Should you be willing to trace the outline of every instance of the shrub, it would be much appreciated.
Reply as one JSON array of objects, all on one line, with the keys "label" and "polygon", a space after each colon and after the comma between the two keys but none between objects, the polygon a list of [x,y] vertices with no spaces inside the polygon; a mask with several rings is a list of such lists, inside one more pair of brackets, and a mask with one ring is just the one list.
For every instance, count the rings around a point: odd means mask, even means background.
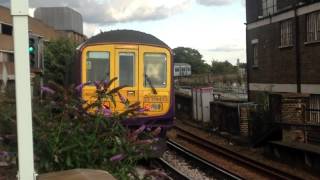
[{"label": "shrub", "polygon": [[[34,139],[35,162],[37,171],[41,173],[78,168],[87,168],[104,169],[111,173],[116,177],[120,179],[128,179],[129,176],[136,177],[135,168],[138,161],[148,157],[152,149],[152,145],[158,141],[156,137],[162,129],[158,128],[151,130],[144,125],[137,129],[133,130],[126,127],[120,122],[128,116],[132,116],[143,113],[144,109],[141,109],[138,102],[131,104],[118,91],[124,87],[119,87],[112,89],[109,88],[114,79],[108,82],[97,82],[90,84],[84,84],[76,87],[72,86],[67,89],[51,81],[48,86],[42,88],[44,95],[43,99],[36,99],[33,103],[33,117]],[[79,93],[85,85],[94,85],[97,89],[94,95],[95,101],[90,103],[80,98]],[[103,103],[108,100],[115,106],[115,93],[120,98],[127,108],[125,112],[120,113],[112,111]],[[0,128],[2,125],[2,120],[0,120]]]}]

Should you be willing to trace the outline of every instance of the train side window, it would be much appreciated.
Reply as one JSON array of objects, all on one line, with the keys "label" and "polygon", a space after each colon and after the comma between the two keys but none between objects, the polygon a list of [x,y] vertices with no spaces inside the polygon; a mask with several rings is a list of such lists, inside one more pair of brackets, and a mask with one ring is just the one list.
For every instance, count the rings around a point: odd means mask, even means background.
[{"label": "train side window", "polygon": [[88,52],[87,55],[86,69],[87,71],[87,82],[92,82],[104,80],[109,80],[110,78],[110,56],[109,52]]},{"label": "train side window", "polygon": [[120,53],[119,56],[119,82],[120,86],[126,86],[133,87],[134,85],[135,74],[134,70],[135,60],[135,54],[133,53]]},{"label": "train side window", "polygon": [[144,56],[144,86],[147,87],[152,87],[150,86],[159,87],[166,87],[167,81],[167,62],[166,55],[164,54],[149,53],[145,53]]}]

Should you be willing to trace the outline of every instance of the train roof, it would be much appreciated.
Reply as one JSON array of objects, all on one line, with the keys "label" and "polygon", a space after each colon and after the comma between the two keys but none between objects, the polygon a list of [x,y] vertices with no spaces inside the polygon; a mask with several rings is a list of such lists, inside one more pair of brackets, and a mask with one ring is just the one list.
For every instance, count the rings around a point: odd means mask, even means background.
[{"label": "train roof", "polygon": [[85,42],[81,45],[83,46],[95,44],[110,43],[127,43],[140,44],[153,45],[168,48],[170,49],[170,47],[162,41],[154,36],[153,35],[138,31],[130,30],[115,30],[111,31],[103,32],[97,35],[90,38]]}]

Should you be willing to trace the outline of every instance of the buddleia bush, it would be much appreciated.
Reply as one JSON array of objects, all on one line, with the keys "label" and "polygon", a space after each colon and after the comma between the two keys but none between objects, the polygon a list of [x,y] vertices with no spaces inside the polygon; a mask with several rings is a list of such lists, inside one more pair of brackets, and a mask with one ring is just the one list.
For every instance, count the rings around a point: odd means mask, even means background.
[{"label": "buddleia bush", "polygon": [[[67,89],[53,82],[49,82],[47,86],[42,88],[42,97],[33,101],[33,122],[34,142],[35,162],[37,173],[42,173],[79,168],[86,168],[106,170],[119,179],[138,178],[135,172],[135,168],[138,161],[148,157],[152,150],[153,145],[157,143],[161,128],[150,129],[145,124],[135,129],[129,129],[121,122],[129,116],[143,115],[145,110],[141,108],[139,102],[130,102],[118,92],[124,87],[111,88],[111,84],[117,79],[113,80],[82,84],[76,87],[72,86]],[[95,86],[96,90],[90,102],[82,99],[80,95],[82,90],[86,86]],[[116,98],[120,98],[120,103],[124,103],[126,110],[121,113],[112,111],[104,102],[109,101],[112,106],[116,106]]]}]

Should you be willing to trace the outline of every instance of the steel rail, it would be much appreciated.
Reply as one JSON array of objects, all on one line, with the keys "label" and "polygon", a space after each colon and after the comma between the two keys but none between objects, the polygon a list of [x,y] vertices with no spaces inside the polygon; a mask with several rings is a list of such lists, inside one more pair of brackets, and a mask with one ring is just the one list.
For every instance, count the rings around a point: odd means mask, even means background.
[{"label": "steel rail", "polygon": [[167,145],[177,151],[184,154],[188,157],[192,158],[192,159],[197,161],[209,168],[212,169],[221,175],[222,175],[227,179],[242,180],[243,178],[230,172],[230,171],[208,161],[191,152],[189,149],[179,144],[172,140],[167,140]]},{"label": "steel rail", "polygon": [[175,126],[175,128],[187,135],[183,135],[178,133],[178,136],[184,139],[186,139],[190,142],[198,145],[199,146],[220,154],[230,159],[250,167],[255,169],[268,175],[272,176],[277,179],[291,180],[294,179],[303,179],[297,176],[283,171],[274,167],[270,166],[238,153],[226,148],[213,143],[198,136],[190,132],[185,130],[182,128]]},{"label": "steel rail", "polygon": [[167,172],[168,170],[170,174],[170,178],[173,180],[177,179],[182,180],[190,180],[192,179],[188,177],[183,174],[184,173],[180,171],[174,167],[168,162],[162,158],[158,158],[157,161],[157,162],[161,163],[161,165]]}]

